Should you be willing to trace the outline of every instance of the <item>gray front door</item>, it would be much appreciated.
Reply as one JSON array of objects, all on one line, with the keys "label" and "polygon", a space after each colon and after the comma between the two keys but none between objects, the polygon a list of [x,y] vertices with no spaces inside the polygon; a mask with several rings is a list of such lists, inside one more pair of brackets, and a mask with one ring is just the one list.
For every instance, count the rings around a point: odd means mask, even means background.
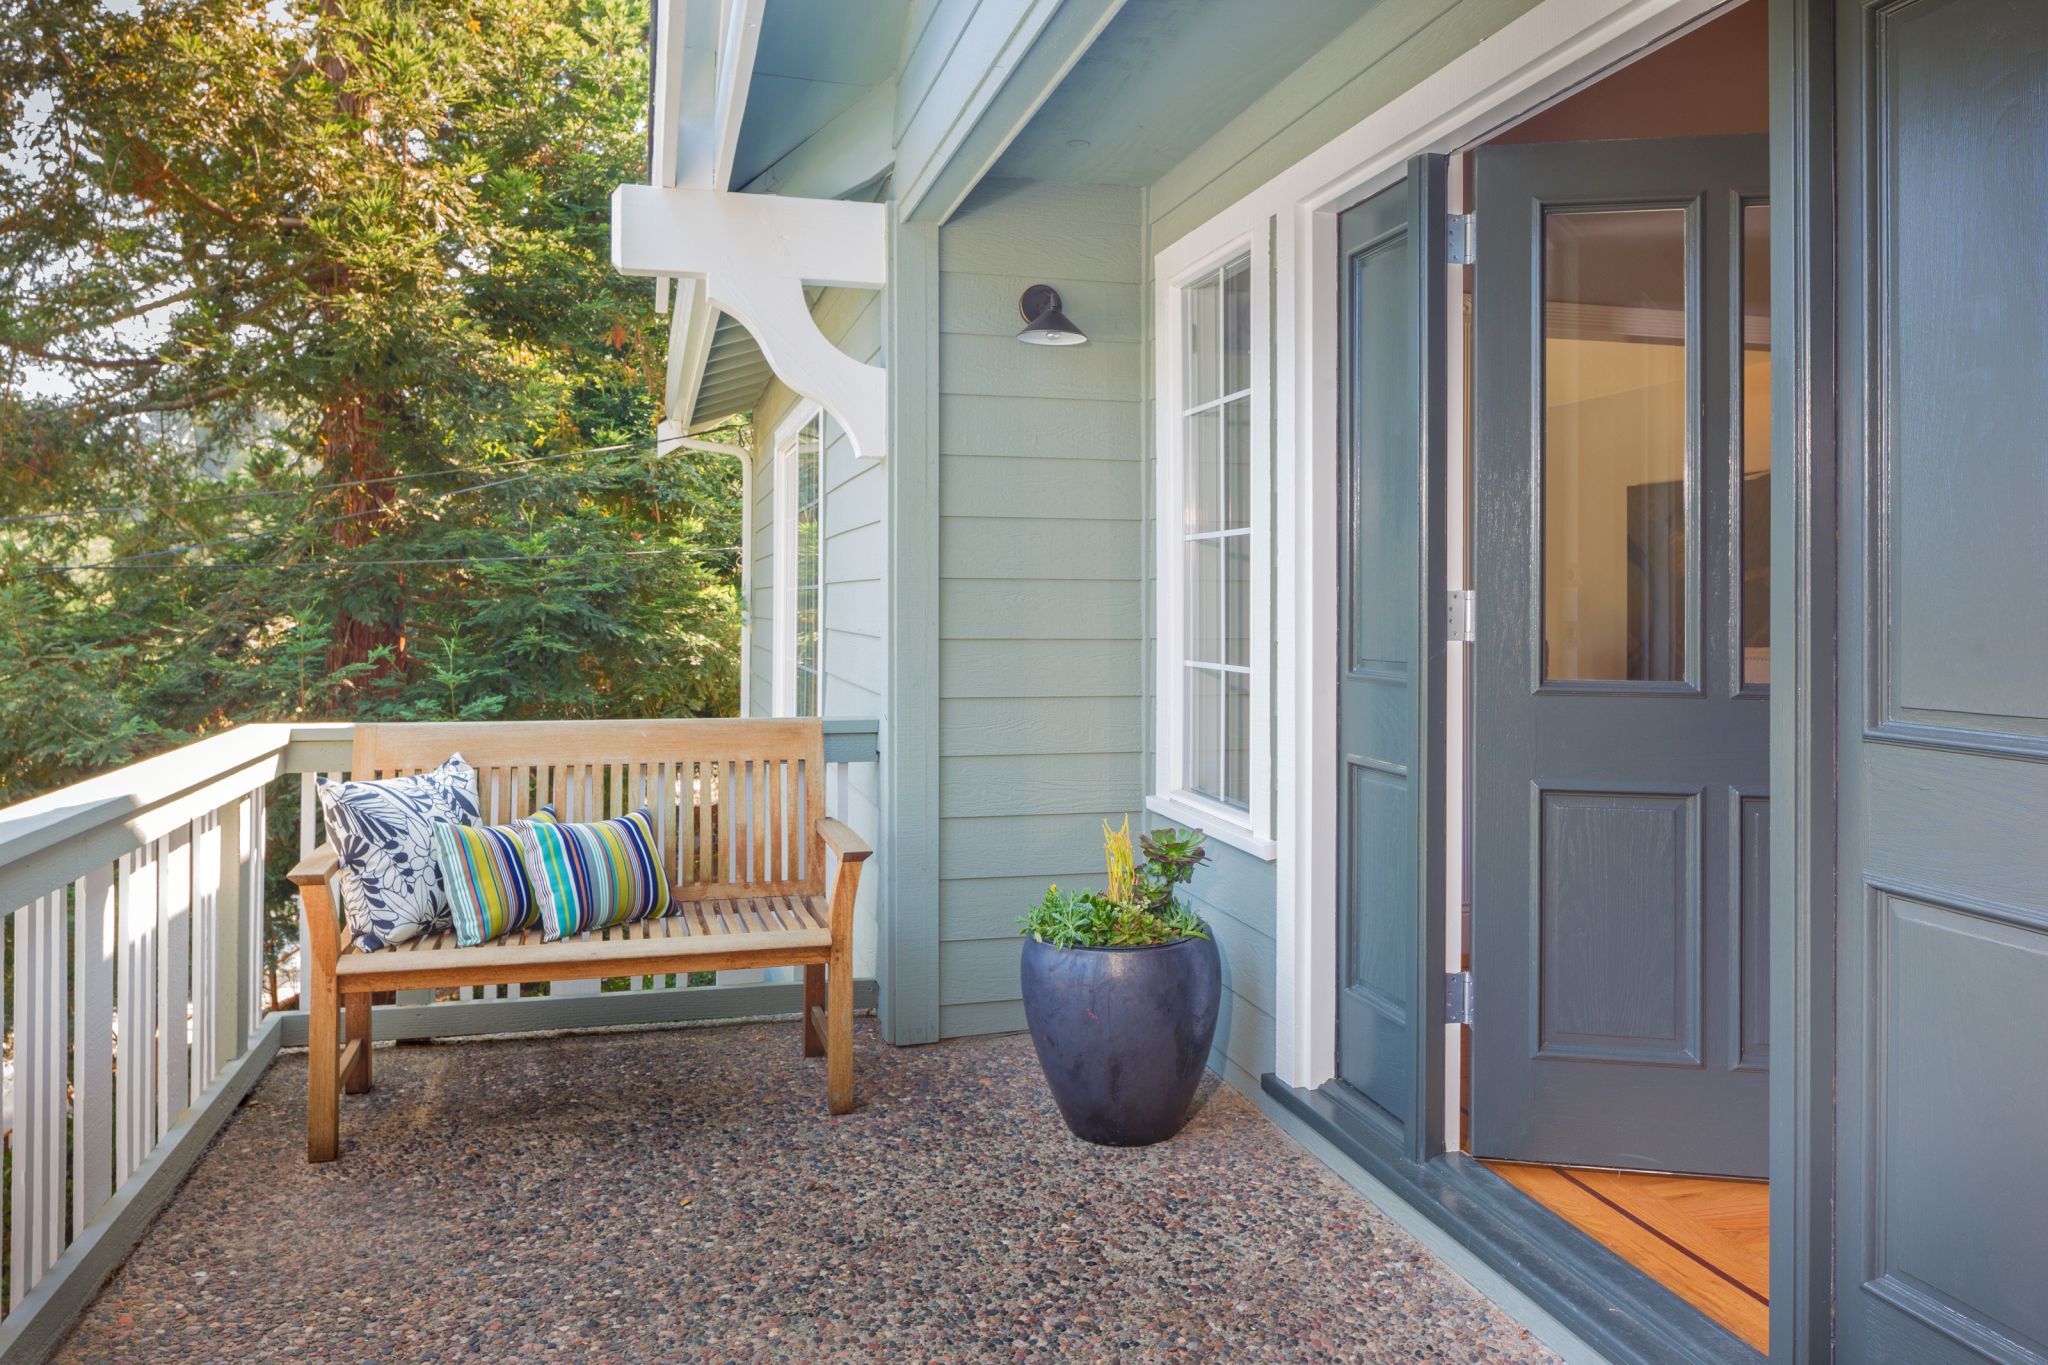
[{"label": "gray front door", "polygon": [[1413,159],[1405,179],[1342,214],[1339,221],[1340,341],[1338,728],[1339,898],[1337,1070],[1346,1093],[1414,1157],[1427,1156],[1442,1107],[1439,1073],[1418,1063],[1421,1042],[1441,1032],[1443,958],[1439,937],[1421,932],[1442,897],[1441,799],[1432,780],[1441,765],[1444,693],[1442,663],[1444,385],[1442,375],[1444,157]]},{"label": "gray front door", "polygon": [[1760,1177],[1766,1173],[1768,944],[1768,145],[1762,136],[1497,147],[1475,153],[1477,252],[1474,319],[1475,641],[1472,1152],[1482,1157]]},{"label": "gray front door", "polygon": [[1840,558],[1836,877],[1836,1359],[1864,1363],[2048,1359],[2048,1186],[2039,1159],[2048,1126],[2048,236],[2048,6],[2034,0],[1838,3]]}]

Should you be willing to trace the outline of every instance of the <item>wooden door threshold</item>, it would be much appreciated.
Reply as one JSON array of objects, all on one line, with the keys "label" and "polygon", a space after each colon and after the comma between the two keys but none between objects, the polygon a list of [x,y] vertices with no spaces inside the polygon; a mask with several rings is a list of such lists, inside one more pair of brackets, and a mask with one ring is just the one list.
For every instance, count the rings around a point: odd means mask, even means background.
[{"label": "wooden door threshold", "polygon": [[1761,1353],[1769,1352],[1769,1203],[1767,1182],[1486,1160],[1481,1164],[1664,1286]]}]

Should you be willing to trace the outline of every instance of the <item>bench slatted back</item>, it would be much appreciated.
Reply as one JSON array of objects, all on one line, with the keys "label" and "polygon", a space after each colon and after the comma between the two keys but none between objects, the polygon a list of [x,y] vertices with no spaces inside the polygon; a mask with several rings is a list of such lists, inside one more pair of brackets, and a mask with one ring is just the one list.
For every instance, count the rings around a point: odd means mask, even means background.
[{"label": "bench slatted back", "polygon": [[482,820],[503,825],[551,802],[563,821],[596,821],[649,806],[673,892],[683,899],[824,893],[825,857],[816,822],[824,815],[823,727],[818,720],[711,719],[359,724],[354,732],[352,776],[359,779],[409,775],[433,769],[458,752],[477,770]]}]

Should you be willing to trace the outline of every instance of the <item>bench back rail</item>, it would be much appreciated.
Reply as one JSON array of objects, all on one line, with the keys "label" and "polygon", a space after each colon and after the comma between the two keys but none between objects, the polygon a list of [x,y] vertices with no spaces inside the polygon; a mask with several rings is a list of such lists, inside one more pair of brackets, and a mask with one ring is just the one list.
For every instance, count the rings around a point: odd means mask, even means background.
[{"label": "bench back rail", "polygon": [[432,769],[457,752],[478,771],[480,813],[485,824],[505,824],[549,803],[565,821],[597,821],[649,806],[672,890],[682,900],[823,893],[826,863],[818,828],[825,811],[823,732],[819,721],[709,720],[359,724],[354,739],[353,768],[356,778],[401,776]]}]

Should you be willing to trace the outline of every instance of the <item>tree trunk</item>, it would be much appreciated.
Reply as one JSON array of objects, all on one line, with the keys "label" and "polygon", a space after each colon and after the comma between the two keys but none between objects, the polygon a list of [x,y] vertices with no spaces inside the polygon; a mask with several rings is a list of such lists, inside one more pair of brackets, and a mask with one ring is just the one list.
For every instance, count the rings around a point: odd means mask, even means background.
[{"label": "tree trunk", "polygon": [[[391,524],[390,506],[396,495],[395,483],[363,481],[387,479],[394,471],[381,445],[384,400],[349,382],[327,400],[322,413],[321,442],[324,468],[332,481],[350,485],[341,490],[341,520],[336,523],[335,544],[348,550],[374,542]],[[391,681],[403,674],[407,665],[403,575],[393,578],[396,590],[388,600],[344,600],[340,605],[327,662],[330,669],[366,663],[383,650],[371,674],[374,681]]]},{"label": "tree trunk", "polygon": [[[323,403],[320,434],[322,462],[330,481],[344,484],[335,544],[346,549],[360,548],[376,540],[391,525],[390,505],[396,496],[396,484],[362,482],[386,478],[395,472],[381,443],[387,399],[348,378]],[[406,649],[403,576],[394,579],[396,590],[387,601],[342,600],[327,661],[330,670],[368,662],[384,650],[370,676],[371,683],[394,681],[406,671]],[[334,45],[324,44],[318,64],[334,87],[337,114],[352,121],[368,117],[366,102],[350,88],[351,67]],[[336,296],[351,289],[350,271],[343,265],[322,271],[323,292]],[[330,22],[344,17],[339,0],[326,0],[321,13]],[[364,137],[375,137],[366,127]]]}]

